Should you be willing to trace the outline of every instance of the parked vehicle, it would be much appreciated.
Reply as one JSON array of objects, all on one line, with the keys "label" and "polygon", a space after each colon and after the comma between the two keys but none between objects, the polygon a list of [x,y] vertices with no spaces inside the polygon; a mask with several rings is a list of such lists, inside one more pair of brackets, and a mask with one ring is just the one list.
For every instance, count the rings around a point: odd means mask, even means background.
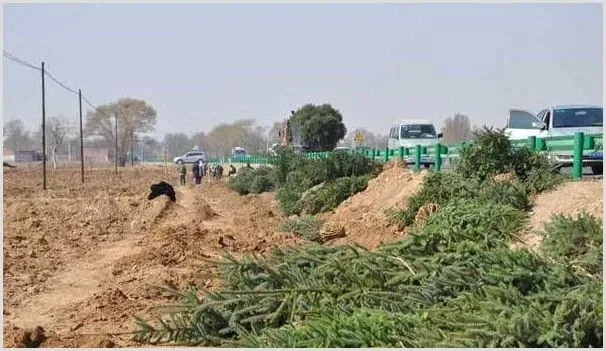
[{"label": "parked vehicle", "polygon": [[245,156],[246,156],[247,152],[246,151],[243,147],[236,147],[232,149],[232,157]]},{"label": "parked vehicle", "polygon": [[[412,148],[418,145],[420,145],[425,147],[435,145],[442,137],[442,133],[437,132],[435,126],[429,120],[405,120],[398,123],[393,123],[389,131],[388,148],[391,149],[397,149],[401,147]],[[421,160],[421,164],[428,168],[434,161],[432,156],[422,156]],[[410,164],[415,162],[414,155],[403,158],[405,162]]]},{"label": "parked vehicle", "polygon": [[206,154],[202,151],[191,151],[182,156],[177,157],[174,159],[174,163],[181,164],[185,163],[186,164],[195,163],[201,160],[204,162],[207,162]]},{"label": "parked vehicle", "polygon": [[[507,125],[505,131],[511,139],[526,139],[530,136],[535,136],[540,138],[562,136],[572,136],[579,131],[588,134],[603,134],[603,110],[602,106],[582,105],[566,105],[564,106],[553,106],[541,110],[536,116],[530,112],[518,109],[510,109],[508,116]],[[583,156],[583,165],[591,167],[594,174],[602,174],[603,162],[602,145],[597,145],[595,153]],[[556,168],[572,166],[573,160],[571,152],[558,151],[547,154]]]}]

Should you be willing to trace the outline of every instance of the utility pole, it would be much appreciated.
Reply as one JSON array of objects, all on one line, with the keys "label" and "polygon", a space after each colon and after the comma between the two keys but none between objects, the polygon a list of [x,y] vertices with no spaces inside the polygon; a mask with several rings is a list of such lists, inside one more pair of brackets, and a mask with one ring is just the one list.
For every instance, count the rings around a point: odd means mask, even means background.
[{"label": "utility pole", "polygon": [[130,139],[131,143],[130,148],[131,146],[131,167],[134,167],[134,134],[132,129],[131,127]]},{"label": "utility pole", "polygon": [[168,176],[167,159],[167,154],[166,145],[164,142],[163,147],[163,154],[164,164],[165,172],[165,176]]},{"label": "utility pole", "polygon": [[45,76],[44,61],[41,64],[42,88],[42,142],[43,164],[43,190],[47,190],[46,171],[46,146],[45,123],[45,82],[44,78]]},{"label": "utility pole", "polygon": [[113,113],[115,114],[115,173],[117,176],[118,172],[118,119],[117,112]]},{"label": "utility pole", "polygon": [[78,91],[79,95],[79,111],[80,133],[80,147],[81,169],[81,181],[83,185],[84,183],[84,172],[83,141],[83,133],[82,112],[82,96],[80,88]]}]

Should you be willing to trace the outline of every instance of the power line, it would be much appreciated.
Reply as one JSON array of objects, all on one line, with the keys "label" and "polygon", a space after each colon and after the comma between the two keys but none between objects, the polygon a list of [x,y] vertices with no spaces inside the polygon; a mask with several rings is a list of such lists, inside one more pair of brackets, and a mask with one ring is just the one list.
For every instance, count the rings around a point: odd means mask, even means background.
[{"label": "power line", "polygon": [[41,71],[41,67],[37,67],[24,60],[19,58],[14,55],[11,54],[5,50],[3,52],[3,56],[17,63],[35,70]]},{"label": "power line", "polygon": [[[41,71],[41,69],[18,57],[12,54],[5,50],[3,52],[3,56],[17,63],[22,65],[36,70]],[[75,89],[70,87],[66,84],[62,82],[48,71],[45,69],[44,74],[67,91],[76,95],[78,95],[78,91]],[[88,105],[99,113],[103,114],[89,99],[82,95],[82,98],[85,102]]]},{"label": "power line", "polygon": [[66,90],[76,95],[78,95],[78,93],[76,90],[69,87],[65,84],[60,81],[56,78],[49,72],[45,70],[45,74],[54,81],[61,86]]},{"label": "power line", "polygon": [[[27,67],[40,71],[41,69],[18,57],[4,50],[3,56],[15,62]],[[56,83],[62,87],[69,92],[77,95],[78,93],[76,89],[71,88],[51,74],[47,69],[44,72],[46,76],[47,76]]]}]

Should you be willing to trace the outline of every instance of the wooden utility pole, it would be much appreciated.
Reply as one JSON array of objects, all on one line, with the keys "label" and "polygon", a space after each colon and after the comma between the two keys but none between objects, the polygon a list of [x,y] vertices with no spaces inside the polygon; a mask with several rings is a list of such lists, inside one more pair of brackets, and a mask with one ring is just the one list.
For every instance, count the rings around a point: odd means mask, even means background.
[{"label": "wooden utility pole", "polygon": [[115,173],[117,176],[118,172],[118,119],[117,112],[115,112]]},{"label": "wooden utility pole", "polygon": [[165,145],[164,143],[163,148],[163,156],[164,160],[165,176],[168,177],[167,159],[166,143]]},{"label": "wooden utility pole", "polygon": [[130,147],[131,151],[131,167],[134,167],[134,134],[132,129],[131,127],[130,135],[130,139],[131,143]]},{"label": "wooden utility pole", "polygon": [[78,91],[79,97],[79,107],[80,139],[80,143],[81,173],[81,182],[84,183],[84,159],[83,154],[84,156],[83,149],[83,133],[82,112],[82,96],[80,88]]},{"label": "wooden utility pole", "polygon": [[43,164],[43,190],[47,190],[46,171],[46,145],[45,122],[45,75],[44,62],[42,62],[41,65],[42,89],[42,142]]}]

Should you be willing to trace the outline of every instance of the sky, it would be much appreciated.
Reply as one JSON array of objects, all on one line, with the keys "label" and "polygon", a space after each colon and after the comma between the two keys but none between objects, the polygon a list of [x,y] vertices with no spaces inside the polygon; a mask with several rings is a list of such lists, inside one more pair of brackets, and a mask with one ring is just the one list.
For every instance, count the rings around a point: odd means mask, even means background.
[{"label": "sky", "polygon": [[[45,61],[46,69],[69,86],[80,89],[96,106],[127,97],[145,100],[157,110],[158,119],[154,136],[160,137],[165,133],[210,131],[218,123],[253,117],[263,126],[287,118],[291,111],[308,103],[330,103],[342,113],[349,130],[361,127],[386,135],[391,122],[406,119],[428,119],[441,126],[443,119],[457,113],[467,114],[475,125],[488,124],[504,127],[508,108],[522,108],[534,112],[553,104],[602,104],[603,51],[602,4],[201,4],[3,4],[3,49],[33,64]],[[32,130],[41,124],[41,86],[40,73],[3,58],[3,121],[20,117]],[[78,98],[46,79],[46,116],[63,116],[77,124]]]}]

